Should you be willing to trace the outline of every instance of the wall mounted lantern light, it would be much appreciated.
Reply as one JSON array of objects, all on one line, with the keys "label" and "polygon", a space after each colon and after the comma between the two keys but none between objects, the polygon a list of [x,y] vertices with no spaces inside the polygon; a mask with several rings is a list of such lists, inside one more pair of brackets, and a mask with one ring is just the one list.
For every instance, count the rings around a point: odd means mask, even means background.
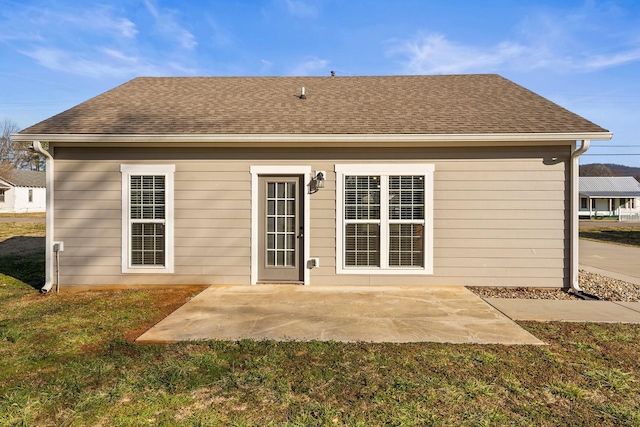
[{"label": "wall mounted lantern light", "polygon": [[311,180],[310,185],[309,183],[310,193],[314,193],[318,191],[320,189],[324,188],[325,182],[325,177],[326,173],[323,171],[316,171],[314,176]]}]

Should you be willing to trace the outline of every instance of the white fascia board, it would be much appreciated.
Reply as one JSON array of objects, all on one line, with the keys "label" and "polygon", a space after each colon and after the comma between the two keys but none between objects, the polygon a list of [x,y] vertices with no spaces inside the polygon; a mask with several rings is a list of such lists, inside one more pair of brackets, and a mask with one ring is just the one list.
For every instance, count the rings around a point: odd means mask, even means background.
[{"label": "white fascia board", "polygon": [[173,144],[178,143],[188,145],[210,144],[233,145],[249,144],[268,145],[284,145],[305,143],[322,145],[341,144],[376,144],[385,145],[391,143],[395,145],[404,143],[411,144],[431,143],[435,146],[440,145],[505,145],[515,142],[538,143],[545,143],[584,140],[608,140],[612,138],[612,132],[592,132],[588,133],[507,133],[485,134],[203,134],[199,135],[177,134],[172,135],[134,134],[13,134],[12,138],[16,141],[29,141],[38,140],[72,145],[86,143],[111,145],[120,143],[125,144],[137,143],[142,144]]}]

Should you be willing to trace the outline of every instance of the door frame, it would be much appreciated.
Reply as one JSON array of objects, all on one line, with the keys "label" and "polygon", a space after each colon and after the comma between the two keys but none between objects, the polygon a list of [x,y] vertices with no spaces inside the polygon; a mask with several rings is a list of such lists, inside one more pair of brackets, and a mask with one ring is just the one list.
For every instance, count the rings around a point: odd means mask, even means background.
[{"label": "door frame", "polygon": [[259,208],[259,176],[264,175],[293,176],[303,176],[302,180],[305,187],[303,194],[303,208],[301,213],[304,226],[304,233],[303,244],[299,246],[302,254],[303,284],[308,286],[309,282],[309,270],[307,267],[307,263],[310,247],[310,195],[307,187],[311,177],[311,166],[291,165],[279,165],[259,166],[250,166],[251,180],[251,284],[255,286],[258,282],[259,250]]}]

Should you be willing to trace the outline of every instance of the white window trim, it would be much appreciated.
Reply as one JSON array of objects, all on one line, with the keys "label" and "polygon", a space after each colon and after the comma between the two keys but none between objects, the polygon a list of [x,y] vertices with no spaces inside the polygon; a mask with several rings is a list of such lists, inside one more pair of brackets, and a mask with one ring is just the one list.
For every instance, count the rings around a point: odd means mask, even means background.
[{"label": "white window trim", "polygon": [[[122,174],[122,228],[121,232],[122,238],[122,250],[121,254],[122,264],[122,273],[140,273],[149,274],[174,273],[174,181],[175,165],[152,165],[124,164],[119,166]],[[130,191],[130,175],[165,175],[165,266],[138,266],[132,267],[130,264]]]},{"label": "white window trim", "polygon": [[[311,181],[311,166],[281,165],[283,166],[250,166],[251,182],[251,285],[255,285],[258,283],[259,251],[258,244],[259,234],[259,176],[264,175],[304,175],[303,181],[305,185]],[[304,191],[304,211],[302,214],[304,217],[304,244],[302,249],[304,252],[303,257],[305,264],[302,268],[304,269],[304,285],[308,285],[310,276],[308,267],[306,268],[306,262],[310,252],[310,196],[309,191]]]},{"label": "white window trim", "polygon": [[[372,274],[395,275],[433,275],[433,178],[435,168],[434,164],[335,164],[336,178],[336,274]],[[345,175],[379,175],[383,176],[396,175],[417,175],[424,176],[425,182],[425,192],[424,196],[425,204],[424,235],[424,267],[380,267],[344,267],[344,179]],[[381,244],[381,264],[383,264],[382,259],[387,257],[386,253],[388,246],[388,232],[386,236],[380,236]],[[388,198],[388,193],[383,197]]]}]

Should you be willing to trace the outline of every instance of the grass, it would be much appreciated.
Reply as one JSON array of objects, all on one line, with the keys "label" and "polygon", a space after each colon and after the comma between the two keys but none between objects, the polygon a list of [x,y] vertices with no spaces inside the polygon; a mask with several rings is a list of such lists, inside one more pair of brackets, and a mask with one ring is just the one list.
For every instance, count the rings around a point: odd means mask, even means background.
[{"label": "grass", "polygon": [[41,212],[19,213],[13,213],[3,212],[5,213],[0,213],[0,218],[39,218],[44,219],[46,216],[45,212]]},{"label": "grass", "polygon": [[[0,249],[9,244],[13,245],[17,244],[21,247],[17,252],[13,251],[10,255],[0,256],[0,277],[4,274],[30,285],[36,289],[40,289],[44,284],[44,247],[38,244],[33,245],[29,240],[40,241],[45,235],[45,223],[15,222],[4,222],[0,224]],[[27,218],[34,214],[21,214],[21,218]],[[26,251],[22,251],[23,247]]]},{"label": "grass", "polygon": [[341,343],[333,342],[213,341],[158,345],[136,345],[131,340],[144,329],[191,296],[188,291],[118,291],[39,296],[32,287],[8,276],[1,276],[0,299],[3,309],[0,319],[0,425],[106,425],[113,426],[142,425],[190,426],[203,425],[349,425],[358,426],[381,425],[640,425],[639,355],[640,326],[632,325],[553,323],[523,323],[524,327],[550,345],[541,346],[455,345],[431,343],[397,344]]},{"label": "grass", "polygon": [[12,237],[44,237],[45,231],[45,223],[34,223],[28,222],[24,223],[16,222],[2,222],[0,226],[0,242],[4,241]]},{"label": "grass", "polygon": [[579,232],[580,238],[618,244],[640,247],[640,226],[614,226],[598,225],[596,226],[590,226],[580,227]]},{"label": "grass", "polygon": [[[228,426],[280,425],[291,426],[338,425],[362,426],[465,425],[469,426],[516,425],[591,425],[595,426],[640,425],[640,347],[640,325],[522,322],[523,327],[550,345],[543,346],[457,345],[432,343],[386,344],[321,342],[223,341],[189,342],[167,345],[137,345],[132,339],[192,296],[188,290],[85,292],[43,296],[33,289],[37,274],[21,273],[26,282],[0,267],[0,425],[7,426],[118,426],[141,425],[182,426]],[[43,260],[34,256],[32,268],[20,267],[18,272],[43,270]]]}]

